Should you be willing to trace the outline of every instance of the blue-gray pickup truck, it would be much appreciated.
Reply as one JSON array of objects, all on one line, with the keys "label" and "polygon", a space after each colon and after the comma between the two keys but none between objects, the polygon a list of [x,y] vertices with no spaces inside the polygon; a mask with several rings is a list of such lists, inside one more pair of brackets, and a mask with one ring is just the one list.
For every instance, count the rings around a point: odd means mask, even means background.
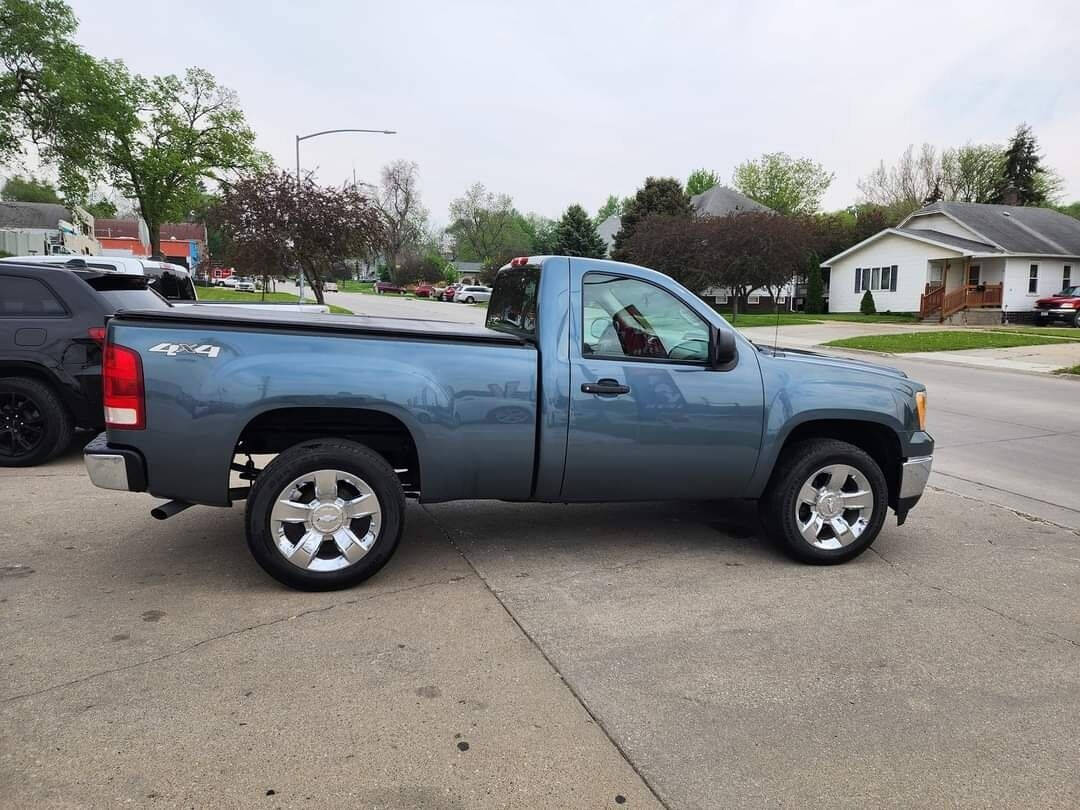
[{"label": "blue-gray pickup truck", "polygon": [[[861,362],[756,346],[735,332],[722,317],[671,278],[641,267],[584,258],[534,257],[515,259],[498,272],[484,327],[425,320],[229,312],[199,306],[118,313],[108,325],[103,380],[107,431],[86,447],[85,460],[92,482],[104,488],[147,492],[169,501],[151,512],[161,519],[195,504],[225,507],[246,498],[246,539],[256,560],[272,576],[293,587],[315,590],[348,587],[376,573],[392,556],[403,532],[406,497],[430,503],[464,499],[548,502],[757,499],[764,529],[794,557],[810,563],[843,563],[870,547],[892,508],[900,523],[924,492],[934,444],[925,429],[925,388],[898,371]],[[260,469],[253,460],[274,457]]]}]

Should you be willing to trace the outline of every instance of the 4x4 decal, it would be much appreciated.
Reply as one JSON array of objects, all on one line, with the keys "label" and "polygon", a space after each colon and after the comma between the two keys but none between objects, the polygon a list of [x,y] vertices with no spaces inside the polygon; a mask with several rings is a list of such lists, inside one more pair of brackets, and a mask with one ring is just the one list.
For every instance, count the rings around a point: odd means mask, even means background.
[{"label": "4x4 decal", "polygon": [[178,354],[192,354],[199,355],[211,358],[216,358],[220,352],[220,347],[212,344],[194,344],[162,342],[149,349],[150,352],[163,353],[170,357],[176,356]]}]

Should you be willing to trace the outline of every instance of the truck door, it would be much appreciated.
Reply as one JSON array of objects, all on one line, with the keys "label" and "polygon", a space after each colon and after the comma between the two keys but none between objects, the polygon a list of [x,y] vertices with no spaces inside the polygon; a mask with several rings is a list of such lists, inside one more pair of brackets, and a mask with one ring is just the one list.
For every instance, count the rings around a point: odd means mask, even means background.
[{"label": "truck door", "polygon": [[631,500],[736,497],[742,495],[757,462],[763,417],[763,393],[757,359],[743,346],[736,367],[721,372],[708,366],[710,325],[688,302],[658,284],[613,270],[612,265],[571,260],[570,412],[567,451],[562,497],[568,500]]}]

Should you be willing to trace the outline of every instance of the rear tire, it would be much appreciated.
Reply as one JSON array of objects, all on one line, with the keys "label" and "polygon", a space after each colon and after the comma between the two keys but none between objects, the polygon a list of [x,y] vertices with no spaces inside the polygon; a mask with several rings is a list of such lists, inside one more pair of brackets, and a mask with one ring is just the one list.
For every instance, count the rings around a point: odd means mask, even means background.
[{"label": "rear tire", "polygon": [[35,379],[22,377],[0,378],[0,467],[17,467],[32,466],[46,462],[66,450],[72,439],[74,430],[72,417],[58,396],[50,386]]},{"label": "rear tire", "polygon": [[768,491],[759,506],[762,522],[768,533],[793,558],[809,564],[837,564],[853,559],[871,546],[882,528],[888,508],[888,487],[884,474],[875,460],[861,449],[846,442],[832,439],[810,439],[787,448],[779,460]]},{"label": "rear tire", "polygon": [[351,587],[374,575],[388,562],[398,545],[404,524],[405,497],[394,469],[380,456],[361,444],[339,439],[305,441],[280,453],[256,479],[247,502],[246,519],[247,541],[252,554],[263,569],[283,584],[304,591],[323,591]]},{"label": "rear tire", "polygon": [[466,304],[471,304],[475,303],[475,299],[471,296],[468,296],[465,300]]}]

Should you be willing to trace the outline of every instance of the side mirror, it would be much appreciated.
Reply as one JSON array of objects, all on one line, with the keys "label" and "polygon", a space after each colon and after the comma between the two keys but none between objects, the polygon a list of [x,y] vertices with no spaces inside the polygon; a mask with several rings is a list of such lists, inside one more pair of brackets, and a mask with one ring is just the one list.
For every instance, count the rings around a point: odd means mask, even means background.
[{"label": "side mirror", "polygon": [[738,349],[734,333],[729,329],[712,328],[710,352],[711,367],[716,370],[725,371],[734,367],[738,358]]}]

